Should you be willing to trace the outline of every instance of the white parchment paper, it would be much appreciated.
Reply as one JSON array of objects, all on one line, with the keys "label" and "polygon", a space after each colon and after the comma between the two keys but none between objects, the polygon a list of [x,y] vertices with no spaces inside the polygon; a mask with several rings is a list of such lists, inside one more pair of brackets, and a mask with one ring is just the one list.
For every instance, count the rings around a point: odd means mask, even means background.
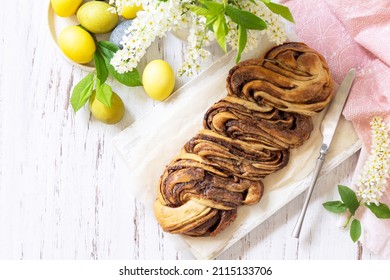
[{"label": "white parchment paper", "polygon": [[[153,212],[153,204],[156,198],[158,181],[166,166],[174,157],[178,155],[183,145],[202,128],[203,115],[212,104],[226,96],[225,82],[229,69],[235,65],[235,53],[229,53],[174,93],[169,99],[161,103],[143,118],[136,121],[114,138],[113,143],[119,154],[128,167],[129,177],[129,187],[133,195],[144,204],[145,208]],[[294,198],[308,188],[315,162],[319,154],[319,149],[322,139],[319,130],[319,126],[325,112],[313,117],[315,127],[309,140],[303,145],[297,149],[291,150],[290,161],[285,168],[265,178],[265,194],[257,205],[239,207],[237,220],[224,231],[216,237],[191,237],[180,235],[173,236],[172,243],[183,249],[182,243],[197,259],[209,259],[214,258],[228,248]],[[362,147],[351,124],[341,117],[332,145],[320,175],[323,176]],[[258,57],[273,45],[265,39],[258,49],[245,55],[244,59]],[[293,34],[290,38],[296,39]]]}]

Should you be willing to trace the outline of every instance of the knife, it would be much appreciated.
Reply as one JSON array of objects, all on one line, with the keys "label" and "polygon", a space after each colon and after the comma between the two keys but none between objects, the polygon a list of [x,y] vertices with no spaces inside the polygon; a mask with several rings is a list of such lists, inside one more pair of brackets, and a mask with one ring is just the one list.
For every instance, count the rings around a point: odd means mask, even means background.
[{"label": "knife", "polygon": [[328,108],[326,115],[322,121],[320,130],[323,136],[323,141],[320,150],[320,154],[317,160],[307,195],[304,204],[292,233],[292,237],[299,238],[306,211],[318,177],[324,163],[325,157],[328,152],[330,145],[338,123],[341,113],[343,109],[351,88],[355,75],[356,70],[353,68],[349,70],[349,71],[343,81],[339,87],[335,96],[332,102]]}]

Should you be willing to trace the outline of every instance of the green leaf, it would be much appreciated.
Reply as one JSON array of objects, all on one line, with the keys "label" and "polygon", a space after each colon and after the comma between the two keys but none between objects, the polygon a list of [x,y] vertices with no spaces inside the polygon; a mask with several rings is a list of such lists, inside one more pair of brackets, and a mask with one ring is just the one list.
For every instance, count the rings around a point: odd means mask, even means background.
[{"label": "green leaf", "polygon": [[217,19],[220,13],[222,12],[216,12],[208,9],[204,7],[194,6],[189,6],[190,10],[197,14],[197,15],[204,16],[206,19],[206,25],[210,30],[214,30],[212,28],[213,24]]},{"label": "green leaf", "polygon": [[360,205],[358,200],[357,199],[355,192],[349,188],[345,186],[339,185],[338,188],[339,193],[342,200],[346,206],[349,210],[352,215],[354,215],[356,211],[359,206]]},{"label": "green leaf", "polygon": [[142,83],[140,75],[137,69],[132,69],[134,70],[124,73],[119,74],[121,73],[116,72],[115,68],[112,66],[108,60],[106,60],[106,64],[110,74],[118,81],[123,84],[131,87],[142,86]]},{"label": "green leaf", "polygon": [[202,16],[206,17],[212,15],[213,13],[209,10],[203,7],[195,6],[191,5],[190,7],[189,5],[189,9],[196,14]]},{"label": "green leaf", "polygon": [[354,219],[351,224],[350,231],[350,236],[353,241],[354,242],[358,241],[361,235],[361,224],[359,220],[355,219]]},{"label": "green leaf", "polygon": [[262,30],[264,30],[267,26],[265,22],[261,19],[255,15],[247,11],[244,11],[237,8],[231,5],[227,5],[226,10],[227,15],[236,23],[241,26],[247,29]]},{"label": "green leaf", "polygon": [[107,107],[111,107],[112,103],[111,101],[113,92],[111,87],[105,83],[101,83],[98,78],[96,81],[96,94],[95,98],[96,98]]},{"label": "green leaf", "polygon": [[347,208],[345,204],[341,201],[330,201],[323,203],[324,208],[329,211],[333,213],[343,213],[345,212]]},{"label": "green leaf", "polygon": [[142,84],[141,78],[137,69],[133,69],[132,71],[124,73],[118,73],[115,69],[110,63],[110,61],[114,55],[117,50],[119,50],[119,48],[114,44],[110,42],[106,41],[100,41],[98,44],[99,51],[100,51],[104,58],[105,63],[109,73],[118,81],[124,85],[133,87],[136,86],[141,86]]},{"label": "green leaf", "polygon": [[288,7],[278,4],[270,2],[268,3],[265,1],[263,1],[268,8],[274,13],[278,14],[287,20],[293,23],[295,23],[294,19]]},{"label": "green leaf", "polygon": [[108,41],[99,41],[98,43],[98,47],[99,49],[102,53],[104,57],[111,59],[114,55],[119,49],[120,48],[116,45]]},{"label": "green leaf", "polygon": [[215,22],[216,22],[219,17],[218,14],[212,14],[208,16],[206,16],[206,24],[207,28],[215,33],[213,26]]},{"label": "green leaf", "polygon": [[228,33],[228,28],[224,14],[220,14],[216,20],[213,25],[213,29],[217,39],[217,41],[220,46],[224,51],[225,52],[227,52],[226,40],[226,36]]},{"label": "green leaf", "polygon": [[94,74],[91,73],[78,82],[74,88],[72,92],[72,95],[70,101],[74,111],[76,112],[85,105],[91,95],[92,95],[94,82]]},{"label": "green leaf", "polygon": [[239,34],[238,43],[238,47],[237,52],[236,63],[238,63],[240,61],[242,52],[243,52],[246,46],[247,42],[247,32],[246,28],[245,28],[240,25],[239,24],[238,31],[238,36]]},{"label": "green leaf", "polygon": [[390,211],[389,207],[385,204],[381,203],[378,205],[371,203],[372,204],[365,203],[365,206],[370,209],[372,213],[374,213],[377,218],[384,219],[389,219],[390,217]]},{"label": "green leaf", "polygon": [[209,10],[214,12],[215,13],[223,13],[224,9],[224,5],[221,3],[216,2],[207,0],[200,0],[199,2]]},{"label": "green leaf", "polygon": [[101,83],[105,83],[106,79],[107,80],[109,72],[108,71],[104,58],[100,52],[98,51],[96,51],[94,55],[94,61],[96,69],[97,78],[99,79]]}]

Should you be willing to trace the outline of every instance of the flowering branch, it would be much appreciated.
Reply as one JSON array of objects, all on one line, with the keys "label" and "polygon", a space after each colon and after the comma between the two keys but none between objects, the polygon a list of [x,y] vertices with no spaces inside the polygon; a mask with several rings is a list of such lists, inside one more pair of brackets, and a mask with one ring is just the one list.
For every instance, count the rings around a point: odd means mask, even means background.
[{"label": "flowering branch", "polygon": [[148,48],[156,38],[165,36],[166,32],[174,31],[180,29],[188,30],[189,34],[187,39],[188,43],[186,54],[183,65],[178,71],[179,75],[186,73],[189,77],[200,69],[201,63],[210,55],[205,46],[215,39],[223,50],[227,51],[227,46],[237,51],[237,60],[239,60],[242,52],[256,47],[260,43],[260,34],[265,34],[273,43],[282,44],[286,39],[286,33],[282,17],[293,22],[292,15],[287,7],[274,3],[269,0],[141,0],[109,0],[114,12],[120,13],[126,5],[142,5],[143,11],[139,12],[123,38],[122,42],[123,48],[117,52],[111,61],[111,63],[119,73],[129,72],[136,67]]},{"label": "flowering branch", "polygon": [[359,207],[366,207],[379,219],[390,219],[390,210],[388,206],[380,201],[386,188],[387,181],[390,171],[390,146],[389,129],[380,117],[376,117],[371,121],[372,137],[372,143],[371,152],[355,185],[355,191],[345,186],[338,185],[338,190],[342,201],[330,201],[323,204],[326,209],[334,213],[344,213],[348,212],[348,218],[344,226],[346,229],[350,224],[350,233],[351,239],[355,242],[360,238],[361,232],[361,222],[354,216]]},{"label": "flowering branch", "polygon": [[371,154],[366,162],[363,170],[364,170],[357,182],[356,188],[358,197],[368,204],[375,203],[373,204],[379,205],[379,201],[383,194],[386,188],[386,182],[389,177],[390,165],[389,149],[390,147],[389,130],[381,119],[377,117],[373,119],[371,123],[372,131],[372,137],[373,141],[372,145]]}]

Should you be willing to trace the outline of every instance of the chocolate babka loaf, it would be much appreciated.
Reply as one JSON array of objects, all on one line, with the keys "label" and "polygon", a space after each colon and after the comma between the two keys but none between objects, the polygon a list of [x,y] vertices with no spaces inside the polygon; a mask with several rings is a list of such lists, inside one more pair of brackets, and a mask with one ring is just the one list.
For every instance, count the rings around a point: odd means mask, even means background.
[{"label": "chocolate babka loaf", "polygon": [[289,158],[289,149],[302,145],[310,136],[313,126],[310,116],[324,109],[333,98],[333,84],[326,61],[319,53],[302,43],[286,43],[272,49],[261,58],[244,61],[238,64],[230,70],[227,79],[228,96],[214,104],[205,114],[202,129],[184,145],[180,154],[166,168],[160,179],[158,190],[158,197],[154,205],[155,215],[163,230],[172,233],[180,233],[193,236],[214,236],[226,228],[236,219],[238,206],[258,203],[263,195],[264,188],[262,178],[279,170],[287,165]]}]

